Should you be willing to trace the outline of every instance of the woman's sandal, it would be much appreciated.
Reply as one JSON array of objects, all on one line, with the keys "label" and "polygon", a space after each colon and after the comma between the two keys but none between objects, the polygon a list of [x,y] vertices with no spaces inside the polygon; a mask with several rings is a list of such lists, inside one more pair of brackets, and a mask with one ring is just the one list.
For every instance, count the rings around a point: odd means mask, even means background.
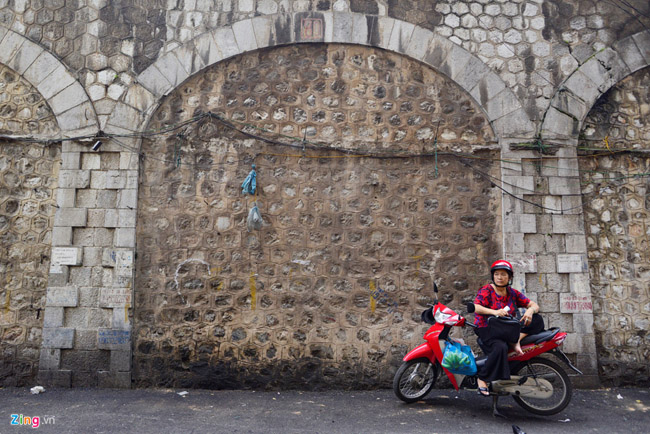
[{"label": "woman's sandal", "polygon": [[490,395],[489,391],[489,387],[478,387],[478,394],[482,396],[489,397]]}]

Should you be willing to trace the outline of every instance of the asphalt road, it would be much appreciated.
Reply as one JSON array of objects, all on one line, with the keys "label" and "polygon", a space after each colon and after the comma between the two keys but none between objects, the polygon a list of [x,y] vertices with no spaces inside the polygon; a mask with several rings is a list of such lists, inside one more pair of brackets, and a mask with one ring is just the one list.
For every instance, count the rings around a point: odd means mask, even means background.
[{"label": "asphalt road", "polygon": [[500,411],[508,416],[507,420],[494,418],[491,414],[491,398],[483,398],[469,391],[435,390],[423,401],[408,405],[398,400],[390,390],[309,392],[291,391],[276,392],[188,390],[185,396],[178,395],[182,390],[139,389],[131,390],[83,389],[52,389],[33,396],[29,389],[9,388],[0,390],[0,434],[33,431],[25,426],[11,425],[13,414],[40,418],[39,432],[73,433],[257,433],[512,433],[513,423],[527,433],[646,433],[650,424],[650,389],[633,388],[589,390],[576,390],[569,406],[560,414],[544,417],[528,414],[509,398],[500,398]]}]

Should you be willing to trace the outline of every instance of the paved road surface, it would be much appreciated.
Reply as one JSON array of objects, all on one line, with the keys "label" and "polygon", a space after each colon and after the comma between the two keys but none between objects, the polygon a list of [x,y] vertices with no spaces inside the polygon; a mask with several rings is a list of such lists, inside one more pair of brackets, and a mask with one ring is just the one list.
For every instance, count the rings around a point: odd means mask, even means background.
[{"label": "paved road surface", "polygon": [[41,418],[39,432],[72,433],[226,433],[472,433],[512,433],[512,425],[516,424],[527,433],[641,433],[650,431],[650,389],[626,389],[576,390],[570,405],[557,416],[543,417],[528,414],[509,398],[500,398],[500,409],[509,419],[494,419],[491,414],[491,400],[467,391],[435,390],[423,401],[408,405],[398,400],[390,390],[309,392],[291,391],[276,392],[188,390],[184,397],[177,393],[183,390],[150,390],[52,389],[33,396],[28,389],[9,388],[0,390],[0,433],[35,432],[25,426],[11,426],[12,414]]}]

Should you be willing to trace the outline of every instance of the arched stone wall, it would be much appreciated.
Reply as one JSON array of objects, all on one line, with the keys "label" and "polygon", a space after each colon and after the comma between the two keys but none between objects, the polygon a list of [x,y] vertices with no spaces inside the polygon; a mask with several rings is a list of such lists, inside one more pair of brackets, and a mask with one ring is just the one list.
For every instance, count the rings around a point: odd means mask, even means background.
[{"label": "arched stone wall", "polygon": [[[134,334],[134,377],[138,385],[198,387],[368,387],[387,386],[407,349],[418,344],[426,326],[413,321],[433,298],[432,280],[440,284],[445,302],[458,305],[471,298],[485,278],[485,265],[500,255],[499,200],[488,178],[471,168],[477,165],[490,176],[498,177],[498,157],[490,124],[471,97],[447,78],[420,62],[377,48],[354,45],[312,44],[286,46],[248,52],[202,70],[164,98],[146,129],[158,130],[190,120],[195,115],[211,111],[261,139],[252,139],[209,117],[187,126],[181,138],[173,134],[145,140],[142,149],[145,154],[138,212]],[[256,166],[259,192],[255,199],[241,195],[241,184],[253,162]],[[256,200],[265,222],[261,230],[246,230],[247,213]],[[303,137],[320,150],[287,148],[267,141],[285,141],[291,143]],[[475,157],[464,162],[448,153],[452,151]],[[433,139],[439,126],[437,148]]]},{"label": "arched stone wall", "polygon": [[107,124],[106,131],[138,131],[156,107],[161,97],[171,92],[185,80],[208,66],[245,52],[270,47],[298,43],[342,43],[374,46],[405,55],[428,65],[447,76],[457,85],[473,97],[492,125],[498,138],[512,136],[520,138],[533,137],[534,128],[516,96],[485,63],[456,44],[430,31],[406,22],[390,18],[371,16],[355,13],[312,12],[289,15],[276,14],[247,19],[202,35],[163,55],[137,77],[137,84],[130,89]]},{"label": "arched stone wall", "polygon": [[[2,323],[3,332],[3,366],[0,373],[7,384],[17,385],[32,381],[38,368],[40,381],[48,381],[55,377],[64,380],[47,383],[70,386],[70,368],[80,366],[73,353],[62,353],[62,348],[71,348],[75,330],[63,326],[75,322],[79,312],[65,307],[78,307],[77,291],[79,283],[89,285],[85,273],[79,273],[74,285],[60,289],[69,282],[64,281],[63,266],[53,264],[55,255],[78,249],[69,247],[93,233],[93,229],[75,232],[73,228],[88,224],[86,209],[81,208],[96,191],[92,190],[78,191],[91,186],[88,168],[94,167],[96,156],[81,157],[86,145],[64,140],[80,136],[94,136],[100,129],[95,109],[84,88],[60,61],[46,49],[11,30],[0,26],[0,61],[23,81],[29,100],[37,104],[38,111],[29,113],[35,117],[22,125],[15,123],[3,125],[1,133],[9,136],[11,142],[2,144],[2,153],[7,156],[4,179],[12,187],[4,203],[3,236],[7,250],[3,259],[10,259],[11,266],[2,265],[11,281],[3,293],[5,300]],[[16,101],[23,97],[6,90],[4,94]],[[20,216],[6,208],[15,204],[20,207]],[[62,292],[75,295],[72,301],[63,299]],[[16,117],[27,116],[26,107]],[[21,242],[28,242],[31,246],[28,250]]]},{"label": "arched stone wall", "polygon": [[648,155],[650,139],[650,65],[635,72],[613,86],[598,99],[585,119],[579,145],[582,192],[585,196],[584,204],[585,226],[590,268],[592,294],[594,302],[594,325],[601,378],[608,384],[647,384],[650,374],[647,361],[650,354],[650,337],[647,332],[650,325],[650,295],[647,290],[650,279],[650,264],[648,236],[650,232],[650,185],[648,181],[650,166]]},{"label": "arched stone wall", "polygon": [[[56,117],[57,124],[63,137],[71,137],[96,134],[100,129],[94,107],[88,97],[84,88],[69,72],[65,65],[45,49],[17,33],[0,25],[0,63],[4,64],[19,74],[39,91]],[[44,138],[52,138],[46,134]]]},{"label": "arched stone wall", "polygon": [[[260,49],[302,44],[342,43],[379,48],[422,62],[444,75],[471,97],[492,128],[502,151],[501,178],[505,192],[503,196],[503,252],[520,266],[517,278],[540,302],[552,325],[560,325],[570,333],[564,347],[582,368],[591,366],[596,349],[592,347],[593,315],[588,312],[561,311],[590,289],[582,214],[576,146],[582,120],[594,102],[617,80],[648,65],[648,31],[631,36],[590,57],[592,51],[612,39],[609,29],[597,30],[608,11],[602,5],[580,4],[581,16],[567,25],[581,27],[601,38],[592,45],[565,44],[557,39],[564,28],[550,28],[554,15],[528,2],[523,9],[512,3],[477,7],[468,13],[463,2],[438,2],[435,6],[440,22],[423,23],[426,15],[421,9],[416,20],[406,10],[376,11],[341,1],[334,11],[277,13],[278,9],[255,10],[256,2],[231,2],[241,8],[234,14],[219,8],[219,22],[205,20],[186,34],[181,22],[175,27],[178,37],[165,39],[154,31],[162,22],[150,27],[143,18],[144,2],[123,13],[100,2],[85,7],[80,25],[74,25],[70,38],[58,39],[63,45],[84,39],[83,55],[75,52],[66,65],[78,70],[86,65],[91,73],[83,88],[45,47],[54,41],[48,38],[39,45],[18,34],[20,28],[32,36],[52,22],[61,27],[57,17],[29,24],[32,7],[22,16],[20,2],[2,8],[2,19],[16,19],[11,29],[0,24],[0,60],[25,77],[48,100],[64,136],[93,135],[102,128],[109,133],[136,135],[104,142],[101,153],[91,154],[87,146],[64,141],[62,159],[65,174],[60,176],[58,223],[55,227],[53,247],[73,247],[87,258],[50,275],[50,284],[64,300],[54,301],[47,317],[53,321],[47,352],[42,352],[40,366],[58,385],[130,385],[130,347],[118,337],[129,335],[130,267],[127,263],[134,248],[140,141],[137,137],[165,99],[188,80],[219,63]],[[553,97],[542,126],[536,130],[531,121],[544,106],[555,84],[547,73],[564,78],[581,59],[585,59]],[[468,35],[487,23],[495,25],[507,44],[490,41],[483,51]],[[128,44],[119,47],[116,42],[131,22],[148,34],[134,42],[151,42],[149,51]],[[545,168],[535,164],[540,155],[532,146],[548,140],[561,145]],[[119,20],[103,47],[92,46],[100,42],[98,29],[111,23]],[[545,70],[533,78],[544,83],[521,92],[535,69]],[[513,27],[530,24],[535,43]],[[178,14],[156,3],[156,18]],[[500,74],[493,71],[504,57],[512,60]],[[529,55],[525,65],[510,58],[520,54]],[[293,2],[290,10],[297,11],[306,3]],[[111,85],[115,71],[126,74]],[[109,338],[99,345],[98,330]],[[130,71],[129,51],[137,65]],[[485,13],[496,18],[472,19]],[[53,51],[62,56],[65,45]],[[611,22],[620,27],[623,21],[615,19]],[[85,94],[93,94],[94,106]],[[524,67],[527,73],[512,74]],[[189,8],[180,14],[195,14]],[[561,71],[555,63],[560,55]],[[108,342],[117,335],[117,344]]]},{"label": "arched stone wall", "polygon": [[541,136],[548,140],[569,140],[575,144],[582,127],[583,122],[588,113],[599,98],[614,85],[630,74],[649,65],[650,61],[650,29],[628,37],[597,53],[582,64],[559,86],[545,115],[541,130]]},{"label": "arched stone wall", "polygon": [[[50,258],[50,247],[55,208],[55,190],[58,183],[59,165],[61,160],[60,143],[48,144],[0,140],[0,272],[2,276],[0,287],[0,386],[28,386],[34,381],[38,368]],[[41,94],[18,73],[5,65],[0,64],[0,134],[8,132],[19,135],[59,135],[55,117]]]}]

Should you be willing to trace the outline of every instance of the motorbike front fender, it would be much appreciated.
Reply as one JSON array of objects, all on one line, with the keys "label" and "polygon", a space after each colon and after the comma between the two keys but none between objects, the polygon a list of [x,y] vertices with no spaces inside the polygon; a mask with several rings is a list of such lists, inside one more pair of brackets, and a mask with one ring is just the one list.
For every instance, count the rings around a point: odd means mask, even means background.
[{"label": "motorbike front fender", "polygon": [[423,343],[409,352],[403,359],[403,361],[407,361],[419,358],[425,358],[429,359],[433,363],[435,363],[435,356],[433,351],[427,343]]}]

